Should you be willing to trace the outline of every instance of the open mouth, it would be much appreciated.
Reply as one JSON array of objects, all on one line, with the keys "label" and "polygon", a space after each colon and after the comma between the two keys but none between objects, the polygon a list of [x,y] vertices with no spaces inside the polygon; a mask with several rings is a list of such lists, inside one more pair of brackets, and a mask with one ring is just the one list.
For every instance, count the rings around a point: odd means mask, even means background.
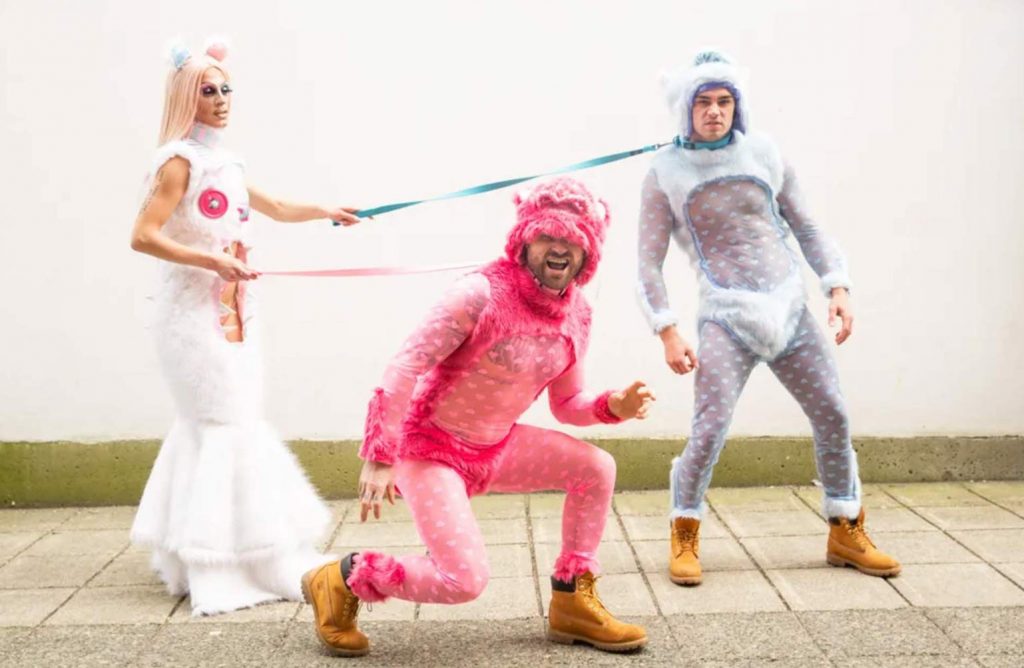
[{"label": "open mouth", "polygon": [[563,271],[567,269],[569,265],[569,260],[558,260],[550,259],[545,262],[548,269],[554,271],[559,272]]}]

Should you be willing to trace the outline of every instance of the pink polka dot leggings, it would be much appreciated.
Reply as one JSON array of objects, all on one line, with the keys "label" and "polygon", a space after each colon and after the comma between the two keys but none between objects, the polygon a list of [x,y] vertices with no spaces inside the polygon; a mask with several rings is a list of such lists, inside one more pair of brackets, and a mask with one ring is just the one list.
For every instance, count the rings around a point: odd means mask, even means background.
[{"label": "pink polka dot leggings", "polygon": [[[816,469],[825,493],[823,505],[826,515],[856,517],[860,507],[860,488],[856,456],[851,444],[848,416],[840,390],[834,360],[819,328],[805,308],[795,334],[786,351],[767,365],[798,402],[811,423],[815,448]],[[727,431],[739,396],[749,376],[759,359],[714,321],[704,321],[699,330],[699,365],[695,381],[695,405],[690,439],[682,455],[674,460],[670,479],[673,508],[670,516],[700,518],[704,510],[703,499],[711,480],[713,469],[724,446]]]},{"label": "pink polka dot leggings", "polygon": [[[411,511],[420,536],[429,554],[394,557],[376,552],[362,552],[347,583],[362,600],[383,600],[390,596],[417,602],[454,604],[474,600],[483,591],[490,573],[483,537],[471,508],[463,479],[455,470],[441,463],[422,460],[400,460],[395,466],[395,481]],[[511,431],[503,457],[487,491],[520,493],[559,489],[566,492],[562,521],[562,548],[554,570],[555,576],[567,581],[586,570],[598,571],[597,554],[614,488],[616,466],[613,458],[605,451],[559,432],[518,424]]]}]

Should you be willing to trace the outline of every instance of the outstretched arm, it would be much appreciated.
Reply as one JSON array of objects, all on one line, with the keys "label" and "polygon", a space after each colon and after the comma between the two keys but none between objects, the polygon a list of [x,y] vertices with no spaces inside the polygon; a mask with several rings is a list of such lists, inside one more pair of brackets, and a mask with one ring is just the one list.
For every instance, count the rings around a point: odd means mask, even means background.
[{"label": "outstretched arm", "polygon": [[303,222],[320,219],[329,219],[347,226],[358,223],[361,219],[354,214],[359,210],[353,207],[341,207],[327,208],[316,205],[291,202],[273,197],[256,188],[249,186],[248,191],[250,203],[252,208],[278,222]]},{"label": "outstretched arm", "polygon": [[616,423],[632,418],[645,419],[650,404],[655,398],[653,392],[641,381],[636,381],[623,391],[605,391],[595,396],[584,391],[584,379],[581,365],[575,363],[548,386],[549,404],[553,415],[562,423],[584,426],[600,423]]}]

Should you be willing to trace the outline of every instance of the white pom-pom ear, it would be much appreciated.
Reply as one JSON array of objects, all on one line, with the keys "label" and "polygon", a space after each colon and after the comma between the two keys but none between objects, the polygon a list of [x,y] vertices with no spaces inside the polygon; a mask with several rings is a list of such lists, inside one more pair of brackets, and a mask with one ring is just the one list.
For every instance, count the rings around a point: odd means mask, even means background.
[{"label": "white pom-pom ear", "polygon": [[603,199],[598,199],[595,204],[595,211],[599,219],[603,221],[607,222],[609,218],[609,212],[608,207],[606,203]]},{"label": "white pom-pom ear", "polygon": [[175,38],[168,43],[166,49],[167,57],[169,62],[176,70],[180,69],[191,57],[191,53],[183,41],[178,38]]},{"label": "white pom-pom ear", "polygon": [[207,39],[204,47],[204,51],[207,55],[220,62],[224,61],[227,55],[229,46],[227,39],[221,36],[212,36]]},{"label": "white pom-pom ear", "polygon": [[679,71],[663,70],[659,76],[659,80],[669,109],[674,112],[676,111],[682,94],[683,83],[684,79],[683,72]]}]

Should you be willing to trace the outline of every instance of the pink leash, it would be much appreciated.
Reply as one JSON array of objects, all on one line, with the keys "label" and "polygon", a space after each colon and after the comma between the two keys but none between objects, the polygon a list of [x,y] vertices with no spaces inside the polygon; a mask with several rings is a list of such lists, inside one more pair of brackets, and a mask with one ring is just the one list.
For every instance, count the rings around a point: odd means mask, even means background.
[{"label": "pink leash", "polygon": [[311,277],[344,277],[379,276],[433,273],[440,272],[475,268],[481,266],[483,262],[415,267],[411,266],[367,267],[336,269],[308,270],[278,271],[260,271],[261,275],[276,276]]}]

